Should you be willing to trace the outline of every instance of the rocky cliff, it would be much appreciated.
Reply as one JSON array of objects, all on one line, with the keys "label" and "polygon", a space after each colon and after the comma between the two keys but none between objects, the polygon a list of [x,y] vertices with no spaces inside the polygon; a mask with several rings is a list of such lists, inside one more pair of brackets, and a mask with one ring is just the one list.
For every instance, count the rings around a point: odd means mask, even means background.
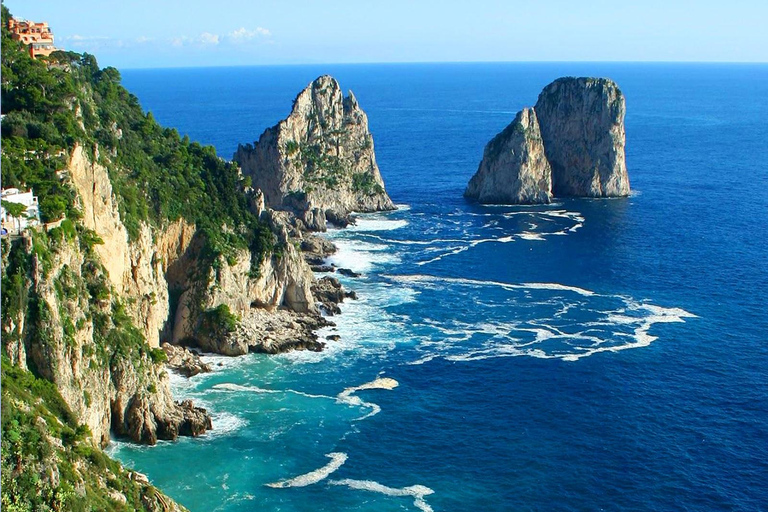
[{"label": "rocky cliff", "polygon": [[[210,369],[189,350],[161,342],[190,345],[227,355],[323,348],[313,329],[326,324],[316,305],[314,276],[299,247],[315,248],[313,257],[322,259],[330,249],[307,233],[305,223],[289,212],[272,211],[235,164],[219,158],[212,146],[202,146],[157,123],[121,85],[117,69],[99,68],[94,56],[62,52],[45,61],[34,60],[7,32],[8,11],[3,6],[2,41],[3,91],[3,186],[35,189],[45,227],[27,230],[20,238],[2,239],[2,317],[3,429],[14,432],[9,444],[3,437],[2,468],[3,505],[25,510],[101,510],[114,509],[182,510],[141,477],[126,471],[100,451],[112,434],[145,444],[202,434],[213,426],[209,414],[189,401],[174,402],[167,377],[170,370],[190,375]],[[370,147],[353,150],[367,131],[367,120],[354,101],[326,88],[309,95],[319,106],[310,108],[299,98],[297,106],[322,118],[321,128],[311,130],[311,155],[334,146],[336,155],[313,159],[308,184],[318,176],[330,187],[332,179],[353,183],[359,198],[333,198],[330,189],[317,196],[324,208],[309,213],[324,223],[325,213],[340,220],[350,209],[390,208]],[[321,301],[330,309],[347,295],[338,293]]]},{"label": "rocky cliff", "polygon": [[535,111],[531,108],[526,108],[519,112],[513,122],[487,144],[483,157],[477,172],[470,181],[465,193],[466,197],[488,204],[509,204],[550,203],[552,175],[550,165],[546,158],[539,125]]},{"label": "rocky cliff", "polygon": [[611,80],[602,78],[577,78],[570,77],[559,79],[548,85],[539,96],[535,109],[538,116],[547,157],[552,167],[554,196],[603,197],[617,197],[629,195],[630,188],[625,159],[625,98],[616,83]]},{"label": "rocky cliff", "polygon": [[512,123],[487,145],[479,168],[466,189],[465,196],[483,203],[549,203],[553,196],[599,197],[619,197],[629,195],[630,189],[625,159],[625,98],[614,81],[606,79],[568,77],[558,79],[543,89],[534,108],[527,108],[520,112]]},{"label": "rocky cliff", "polygon": [[367,117],[351,92],[345,98],[337,81],[329,76],[321,76],[300,93],[295,100],[290,115],[275,126],[266,130],[254,145],[240,145],[233,158],[241,167],[244,175],[251,177],[253,186],[263,191],[267,207],[295,212],[311,230],[325,230],[326,220],[343,225],[349,221],[349,214],[354,211],[365,212],[395,209],[386,192],[375,157],[373,139],[369,131]]},{"label": "rocky cliff", "polygon": [[[9,272],[26,291],[3,326],[5,350],[12,362],[54,383],[78,422],[87,425],[95,441],[106,446],[111,431],[139,442],[153,444],[159,439],[174,439],[180,435],[200,435],[211,427],[210,417],[191,403],[174,403],[157,347],[160,329],[168,315],[168,293],[160,258],[165,250],[167,256],[176,252],[161,244],[155,247],[148,225],[137,242],[129,243],[116,209],[105,169],[87,158],[80,147],[75,147],[67,167],[84,213],[80,228],[69,220],[47,233],[32,233],[16,243],[12,259],[4,260],[4,273]],[[179,236],[177,248],[184,245],[185,230],[174,226],[169,231]],[[161,241],[168,233],[162,233],[156,238]]]}]

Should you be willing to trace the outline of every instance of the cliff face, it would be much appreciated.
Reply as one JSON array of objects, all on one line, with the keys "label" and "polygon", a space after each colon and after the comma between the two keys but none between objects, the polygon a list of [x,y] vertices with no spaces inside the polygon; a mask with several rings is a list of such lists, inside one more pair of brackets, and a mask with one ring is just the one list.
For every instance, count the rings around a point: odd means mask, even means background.
[{"label": "cliff face", "polygon": [[[264,210],[260,216],[268,221],[277,237],[277,251],[261,263],[258,274],[253,274],[251,266],[251,254],[245,250],[241,251],[231,261],[221,258],[205,275],[189,281],[186,289],[181,293],[175,315],[172,342],[196,345],[205,350],[230,355],[241,355],[251,351],[259,351],[266,341],[262,333],[255,334],[247,326],[264,324],[272,317],[294,314],[309,318],[319,317],[311,289],[314,279],[312,272],[297,250],[284,225],[285,220],[278,211]],[[235,325],[230,329],[221,329],[219,325],[207,325],[206,318],[214,309],[225,305],[228,311],[236,318]],[[283,325],[287,337],[295,333]],[[308,347],[295,345],[284,349]]]},{"label": "cliff face", "polygon": [[106,270],[106,275],[116,292],[133,298],[126,307],[136,326],[140,328],[151,347],[159,347],[162,335],[168,336],[169,291],[166,278],[169,267],[180,259],[189,248],[196,233],[196,227],[181,219],[159,229],[152,229],[148,224],[143,224],[136,240],[130,242],[127,231],[120,218],[117,202],[106,168],[87,155],[79,144],[73,151],[67,166],[70,178],[77,194],[83,215],[82,224],[93,231],[105,242],[94,246],[95,251]]},{"label": "cliff face", "polygon": [[23,368],[30,367],[40,376],[53,383],[78,422],[88,426],[95,441],[102,445],[108,444],[110,430],[139,442],[153,444],[159,439],[174,439],[179,435],[199,435],[211,427],[209,415],[189,404],[177,404],[172,399],[167,375],[139,331],[134,327],[120,301],[131,297],[116,295],[109,285],[105,267],[86,239],[89,235],[63,231],[53,232],[49,238],[39,233],[26,243],[25,253],[29,308],[21,308],[17,317],[26,328],[20,331],[3,326],[11,341],[6,343],[6,351],[19,354],[15,362]]},{"label": "cliff face", "polygon": [[554,196],[599,197],[617,197],[629,195],[630,189],[625,159],[625,99],[617,85],[609,79],[575,78],[559,78],[540,93],[535,109],[527,108],[520,112],[512,123],[487,145],[479,168],[466,189],[465,196],[486,203],[549,203]]},{"label": "cliff face", "polygon": [[299,94],[288,117],[263,133],[255,145],[240,146],[233,158],[241,167],[244,174],[251,177],[253,185],[263,191],[267,207],[295,212],[311,230],[325,230],[326,220],[341,224],[347,223],[349,213],[355,211],[365,212],[395,209],[387,194],[376,162],[372,137],[368,129],[367,117],[350,91],[348,98],[344,97],[337,81],[329,76],[321,76]]},{"label": "cliff face", "polygon": [[630,188],[625,159],[625,99],[615,82],[605,79],[569,77],[558,79],[543,89],[534,108],[538,116],[547,157],[552,167],[554,196],[609,197],[625,196],[629,194]]},{"label": "cliff face", "polygon": [[477,172],[471,180],[465,192],[465,196],[487,204],[532,203],[549,203],[551,199],[552,178],[550,165],[546,158],[537,116],[532,108],[527,108],[519,112],[513,122],[487,144]]},{"label": "cliff face", "polygon": [[[68,160],[67,169],[82,215],[82,231],[71,224],[24,239],[25,247],[14,249],[28,261],[25,268],[13,268],[5,257],[3,271],[12,271],[20,275],[19,296],[28,303],[9,313],[3,326],[5,350],[12,362],[53,382],[78,421],[87,425],[98,443],[107,444],[111,431],[140,442],[153,444],[159,439],[174,439],[179,435],[197,435],[212,427],[207,413],[189,403],[174,403],[158,347],[161,341],[191,342],[213,351],[235,355],[261,348],[265,351],[278,351],[289,348],[315,348],[309,343],[270,339],[264,331],[253,337],[253,326],[266,325],[272,316],[264,314],[283,306],[287,311],[271,315],[288,321],[276,323],[289,337],[300,313],[319,319],[311,289],[314,277],[288,233],[289,215],[269,210],[256,199],[254,207],[277,237],[277,249],[263,259],[255,273],[249,249],[238,250],[234,257],[218,256],[214,262],[203,262],[201,234],[183,219],[156,228],[142,223],[138,237],[130,240],[120,216],[107,169],[77,145]],[[225,304],[238,320],[237,350],[226,349],[230,333],[206,332],[203,325],[207,312]],[[305,338],[311,342],[313,322],[303,320]]]}]

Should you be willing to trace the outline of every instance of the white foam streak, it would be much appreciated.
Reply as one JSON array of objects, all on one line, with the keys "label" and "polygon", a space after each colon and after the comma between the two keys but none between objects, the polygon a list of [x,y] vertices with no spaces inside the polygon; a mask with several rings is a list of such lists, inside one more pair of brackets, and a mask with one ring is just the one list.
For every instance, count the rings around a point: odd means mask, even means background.
[{"label": "white foam streak", "polygon": [[227,435],[237,431],[248,425],[248,421],[228,412],[214,412],[211,414],[212,430],[208,431],[202,438],[213,438]]},{"label": "white foam streak", "polygon": [[438,282],[478,286],[492,286],[510,290],[521,289],[553,290],[560,291],[567,291],[579,294],[585,296],[592,296],[596,294],[592,291],[577,287],[555,283],[528,283],[516,284],[485,280],[478,280],[466,278],[436,277],[438,276],[424,275],[417,274],[415,275],[392,275],[384,276],[399,282],[420,283],[434,283]]},{"label": "white foam streak", "polygon": [[371,409],[369,413],[356,420],[360,421],[380,413],[381,409],[376,403],[366,402],[354,395],[357,391],[376,389],[382,389],[391,390],[398,387],[399,383],[395,379],[383,377],[380,377],[372,381],[359,386],[349,387],[337,395],[337,401],[346,405],[363,407]]},{"label": "white foam streak", "polygon": [[355,223],[345,228],[346,231],[362,232],[375,231],[389,231],[399,229],[408,225],[408,221],[400,219],[401,220],[396,220],[380,218],[372,218],[358,217]]},{"label": "white foam streak", "polygon": [[310,398],[315,398],[332,399],[334,398],[324,395],[318,395],[290,389],[284,390],[274,390],[261,388],[257,386],[248,386],[231,383],[221,383],[213,386],[211,390],[218,391],[249,392],[259,394],[272,394],[289,393]]},{"label": "white foam streak", "polygon": [[289,479],[277,482],[265,484],[266,486],[276,488],[303,487],[317,483],[325,479],[331,474],[340,468],[346,461],[348,457],[346,453],[340,452],[327,453],[325,456],[332,459],[327,465],[305,474]]},{"label": "white foam streak", "polygon": [[434,491],[428,487],[420,485],[416,485],[400,488],[389,487],[377,482],[369,480],[342,479],[328,482],[333,485],[349,487],[351,489],[374,492],[393,497],[413,497],[415,506],[423,512],[433,512],[432,507],[426,502],[425,497],[434,493]]},{"label": "white foam streak", "polygon": [[356,272],[364,273],[370,271],[374,266],[383,264],[399,262],[399,258],[394,254],[389,251],[389,246],[382,244],[375,244],[361,241],[336,239],[333,243],[337,246],[337,251],[326,259],[327,264],[333,264],[341,268],[348,268]]}]

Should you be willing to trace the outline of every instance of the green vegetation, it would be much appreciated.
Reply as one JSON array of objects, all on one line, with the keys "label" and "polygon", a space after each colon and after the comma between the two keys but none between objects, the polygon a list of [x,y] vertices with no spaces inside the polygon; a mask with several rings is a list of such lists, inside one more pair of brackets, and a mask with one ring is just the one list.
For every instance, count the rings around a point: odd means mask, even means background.
[{"label": "green vegetation", "polygon": [[202,325],[202,328],[210,332],[221,330],[228,332],[233,332],[236,328],[240,320],[237,315],[233,314],[225,303],[214,308],[210,309],[204,313]]},{"label": "green vegetation", "polygon": [[[73,415],[53,384],[15,366],[3,355],[2,366],[2,509],[8,512],[36,512],[55,511],[84,512],[88,511],[123,512],[156,508],[157,491],[153,486],[139,484],[131,480],[129,473],[89,441],[90,433],[87,426],[77,424]],[[126,502],[114,499],[121,494]]]},{"label": "green vegetation", "polygon": [[383,193],[384,191],[383,187],[375,181],[372,174],[363,172],[361,173],[357,173],[352,176],[352,189],[358,192],[362,192],[370,196]]},{"label": "green vegetation", "polygon": [[2,201],[2,206],[10,216],[18,218],[22,217],[26,212],[26,206],[20,203],[15,203],[4,201]]},{"label": "green vegetation", "polygon": [[315,184],[321,184],[328,188],[333,188],[337,186],[345,173],[345,168],[344,164],[340,158],[334,155],[326,154],[323,149],[319,144],[309,144],[301,143],[298,150],[301,164],[304,170],[304,178],[308,183]]},{"label": "green vegetation", "polygon": [[56,173],[66,167],[67,154],[76,145],[81,145],[90,157],[107,167],[123,221],[131,237],[135,239],[143,222],[157,225],[183,218],[196,225],[207,241],[206,253],[211,261],[221,255],[231,257],[238,249],[250,249],[254,255],[253,261],[255,268],[272,249],[274,238],[269,229],[249,211],[245,180],[241,180],[237,166],[218,157],[213,146],[203,146],[179,135],[176,129],[162,128],[149,113],[143,113],[137,98],[120,85],[120,74],[114,67],[100,69],[93,55],[57,51],[47,59],[33,60],[19,43],[11,39],[7,29],[8,9],[2,8],[2,130],[2,180],[5,187],[33,188],[39,198],[42,221],[47,222],[60,219],[65,213],[69,219],[80,217],[74,209],[74,190]]}]

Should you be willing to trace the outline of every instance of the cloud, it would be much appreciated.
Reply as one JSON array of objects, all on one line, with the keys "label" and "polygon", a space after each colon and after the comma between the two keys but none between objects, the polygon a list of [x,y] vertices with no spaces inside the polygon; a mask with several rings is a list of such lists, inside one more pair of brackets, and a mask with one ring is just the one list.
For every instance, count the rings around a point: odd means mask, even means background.
[{"label": "cloud", "polygon": [[63,36],[58,39],[61,41],[83,42],[96,41],[104,41],[112,39],[106,36],[85,36],[76,34],[69,36]]},{"label": "cloud", "polygon": [[221,37],[217,34],[208,32],[204,32],[195,37],[181,36],[168,39],[173,47],[182,47],[190,45],[216,46],[220,43]]},{"label": "cloud", "polygon": [[219,35],[207,32],[203,32],[197,39],[197,41],[205,45],[219,45]]},{"label": "cloud", "polygon": [[155,40],[155,38],[154,37],[140,36],[135,39],[135,42],[141,44],[151,42]]},{"label": "cloud", "polygon": [[244,26],[229,33],[227,37],[232,43],[241,43],[249,41],[257,37],[271,37],[271,31],[262,27],[258,27],[253,30],[248,30]]}]

